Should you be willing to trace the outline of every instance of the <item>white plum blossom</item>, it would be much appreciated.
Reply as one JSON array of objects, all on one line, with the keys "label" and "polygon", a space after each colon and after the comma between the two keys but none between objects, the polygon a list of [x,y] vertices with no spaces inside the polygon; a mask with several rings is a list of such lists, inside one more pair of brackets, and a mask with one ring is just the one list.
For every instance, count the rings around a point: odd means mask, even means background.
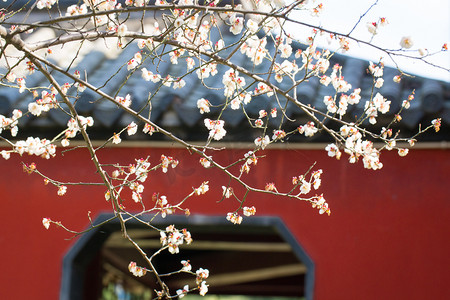
[{"label": "white plum blossom", "polygon": [[156,128],[153,126],[147,123],[144,126],[144,127],[142,131],[147,134],[152,135],[155,131],[156,133]]},{"label": "white plum blossom", "polygon": [[67,187],[63,185],[62,185],[60,186],[59,187],[57,193],[59,196],[63,196],[66,192],[67,191]]},{"label": "white plum blossom", "polygon": [[272,140],[281,140],[286,137],[286,134],[284,130],[274,130],[272,138]]},{"label": "white plum blossom", "polygon": [[224,186],[222,186],[223,193],[223,197],[228,198],[230,198],[233,193],[233,191],[231,187],[228,187],[228,188]]},{"label": "white plum blossom", "polygon": [[126,107],[128,107],[130,106],[132,102],[131,97],[128,93],[125,98],[123,97],[117,96],[115,99],[116,102]]},{"label": "white plum blossom", "polygon": [[328,70],[330,64],[329,59],[321,57],[317,62],[316,67],[319,72],[323,74],[324,73]]},{"label": "white plum blossom", "polygon": [[389,110],[391,101],[389,101],[385,98],[379,93],[377,93],[373,99],[373,103],[374,105],[378,110],[380,112],[383,114],[387,113]]},{"label": "white plum blossom", "polygon": [[190,272],[192,269],[192,267],[190,263],[188,262],[190,261],[182,260],[181,263],[183,266],[181,270],[186,272]]},{"label": "white plum blossom", "polygon": [[410,36],[405,36],[401,38],[400,45],[401,47],[407,49],[411,48],[414,44]]},{"label": "white plum blossom", "polygon": [[321,184],[321,179],[320,177],[324,170],[320,169],[319,170],[314,172],[312,176],[313,180],[313,186],[316,191],[320,186]]},{"label": "white plum blossom", "polygon": [[183,79],[178,79],[174,81],[173,84],[173,89],[179,89],[184,87],[186,83]]},{"label": "white plum blossom", "polygon": [[161,80],[161,76],[158,74],[153,74],[153,72],[149,71],[145,68],[143,68],[141,69],[142,73],[142,78],[147,81],[153,81],[151,82],[156,83],[160,81]]},{"label": "white plum blossom", "polygon": [[232,223],[235,224],[241,224],[242,220],[242,216],[238,215],[239,214],[229,212],[228,214],[227,212],[227,216],[226,219]]},{"label": "white plum blossom", "polygon": [[418,51],[420,56],[426,56],[428,54],[428,50],[424,48],[419,48]]},{"label": "white plum blossom", "polygon": [[381,88],[383,86],[384,80],[382,78],[378,78],[375,82],[375,87],[377,88]]},{"label": "white plum blossom", "polygon": [[199,268],[196,272],[196,283],[199,284],[203,281],[209,277],[209,270],[207,269]]},{"label": "white plum blossom", "polygon": [[61,140],[61,144],[63,147],[67,147],[71,144],[70,143],[69,139],[66,138]]},{"label": "white plum blossom", "polygon": [[173,168],[175,168],[178,164],[178,160],[177,160],[170,156],[161,155],[161,166],[163,173],[167,173],[169,166],[169,165]]},{"label": "white plum blossom", "polygon": [[125,3],[128,6],[132,6],[132,5],[136,7],[141,7],[145,5],[147,2],[148,4],[148,0],[126,0]]},{"label": "white plum blossom", "polygon": [[137,266],[138,265],[134,262],[130,262],[130,263],[128,267],[129,271],[135,276],[137,277],[141,277],[145,275],[147,271],[145,268]]},{"label": "white plum blossom", "polygon": [[382,77],[383,75],[383,64],[380,64],[382,63],[376,65],[372,62],[370,62],[369,65],[369,70],[372,74],[373,76],[378,77]]},{"label": "white plum blossom", "polygon": [[242,30],[244,25],[244,19],[241,17],[237,17],[234,15],[229,18],[231,24],[230,31],[231,32],[235,35],[239,34]]},{"label": "white plum blossom", "polygon": [[235,91],[240,90],[244,87],[246,83],[244,77],[239,76],[239,72],[234,70],[230,68],[230,69],[225,72],[223,76],[222,83],[223,83],[225,88],[224,91],[224,95],[227,97],[232,97],[235,92]]},{"label": "white plum blossom", "polygon": [[270,113],[272,118],[276,118],[277,116],[277,109],[276,108],[272,108]]},{"label": "white plum blossom", "polygon": [[367,21],[366,26],[368,30],[372,35],[376,35],[377,33],[377,27],[378,29],[377,23],[373,22],[368,22]]},{"label": "white plum blossom", "polygon": [[247,28],[251,33],[255,34],[258,30],[258,23],[253,20],[254,19],[248,19],[247,24],[246,23]]},{"label": "white plum blossom", "polygon": [[197,101],[197,106],[199,109],[201,114],[206,113],[204,112],[208,113],[210,112],[210,108],[211,104],[210,103],[207,99],[202,98]]},{"label": "white plum blossom", "polygon": [[207,286],[205,281],[203,281],[200,286],[199,289],[199,293],[201,296],[205,296],[208,291],[208,286]]},{"label": "white plum blossom", "polygon": [[8,160],[10,157],[10,152],[6,151],[7,150],[2,150],[1,152],[0,150],[0,155],[6,160]]},{"label": "white plum blossom", "polygon": [[122,139],[121,141],[120,134],[118,134],[114,133],[112,140],[113,145],[114,144],[117,144],[121,143]]},{"label": "white plum blossom", "polygon": [[243,206],[243,214],[248,217],[251,216],[255,215],[256,213],[256,208],[254,206],[250,207],[245,206],[244,208]]},{"label": "white plum blossom", "polygon": [[393,81],[396,83],[399,83],[400,82],[402,77],[400,76],[402,75],[397,75],[393,77]]},{"label": "white plum blossom", "polygon": [[230,105],[231,109],[236,110],[240,108],[240,106],[241,102],[239,98],[236,97],[231,100]]},{"label": "white plum blossom", "polygon": [[[66,129],[65,134],[66,138],[72,138],[76,136],[76,135],[80,130],[79,124],[78,123],[75,119],[71,118],[68,122],[67,125],[68,128]],[[84,129],[86,129],[89,125],[89,127],[93,126],[94,122],[93,118],[92,117],[88,117],[78,116],[79,123],[81,124]]]},{"label": "white plum blossom", "polygon": [[298,130],[300,134],[302,134],[304,133],[306,137],[310,137],[314,135],[314,134],[318,132],[318,130],[315,126],[314,122],[311,121],[302,126],[299,126]]},{"label": "white plum blossom", "polygon": [[35,102],[30,102],[28,106],[28,111],[32,114],[39,117],[43,110],[43,107]]},{"label": "white plum blossom", "polygon": [[265,137],[260,137],[256,138],[254,142],[257,147],[261,147],[262,150],[264,150],[266,146],[270,144],[270,139],[268,135],[263,136]]},{"label": "white plum blossom", "polygon": [[334,98],[330,96],[325,96],[323,100],[324,103],[327,107],[327,111],[333,114],[337,112],[337,107]]},{"label": "white plum blossom", "polygon": [[48,230],[51,222],[52,221],[48,218],[43,218],[42,221],[43,226]]},{"label": "white plum blossom", "polygon": [[349,96],[347,100],[348,102],[348,104],[353,104],[351,105],[358,104],[361,98],[360,94],[361,90],[360,88],[356,89],[349,95]]},{"label": "white plum blossom", "polygon": [[308,181],[303,180],[301,185],[300,188],[300,193],[303,194],[308,194],[311,190],[311,183],[307,182]]},{"label": "white plum blossom", "polygon": [[[264,122],[260,119],[256,119],[254,125],[255,123],[255,127],[260,128],[264,125]],[[256,139],[255,142],[256,144]]]},{"label": "white plum blossom", "polygon": [[209,168],[211,166],[211,162],[207,159],[203,157],[201,159],[200,157],[200,161],[199,159],[201,165],[205,168]]},{"label": "white plum blossom", "polygon": [[25,91],[26,87],[26,85],[25,78],[17,78],[16,81],[18,85],[19,89],[19,92],[22,93]]},{"label": "white plum blossom", "polygon": [[42,10],[40,9],[48,8],[46,9],[51,9],[52,7],[56,2],[56,0],[38,0],[36,3],[36,8]]},{"label": "white plum blossom", "polygon": [[205,182],[203,182],[200,187],[194,190],[195,194],[200,195],[204,194],[209,190],[209,186],[207,181]]},{"label": "white plum blossom", "polygon": [[121,24],[117,27],[117,34],[120,38],[121,37],[125,36],[128,31],[127,25],[123,23]]},{"label": "white plum blossom", "polygon": [[216,43],[215,47],[216,49],[216,51],[220,51],[221,50],[225,47],[225,43],[224,43],[223,39],[219,39]]},{"label": "white plum blossom", "polygon": [[334,144],[328,144],[325,149],[328,153],[328,156],[333,157],[337,156],[335,157],[339,158],[340,156],[340,151],[338,147]]},{"label": "white plum blossom", "polygon": [[209,138],[211,138],[218,141],[222,139],[226,134],[226,130],[223,128],[225,123],[223,120],[211,120],[207,118],[203,121],[208,130],[210,130],[209,134]]},{"label": "white plum blossom", "polygon": [[184,289],[179,289],[176,291],[178,298],[179,299],[183,298],[189,291],[189,285],[186,285],[182,288]]},{"label": "white plum blossom", "polygon": [[136,134],[138,127],[136,123],[135,122],[131,122],[127,127],[127,132],[129,136]]},{"label": "white plum blossom", "polygon": [[176,229],[174,225],[169,225],[171,226],[166,227],[165,231],[160,231],[160,239],[162,246],[168,246],[168,249],[171,254],[174,254],[179,253],[179,246],[183,244],[184,243],[189,244],[193,241],[192,240],[190,232],[185,229],[184,228],[181,232],[177,229]]},{"label": "white plum blossom", "polygon": [[14,151],[20,155],[26,153],[30,155],[34,155],[44,157],[42,158],[48,159],[56,155],[56,146],[49,141],[50,140],[28,137],[27,140],[18,140],[14,146]]},{"label": "white plum blossom", "polygon": [[405,148],[401,148],[397,150],[399,151],[398,152],[399,156],[403,157],[407,155],[409,151],[409,149]]},{"label": "white plum blossom", "polygon": [[132,192],[132,200],[136,203],[140,203],[138,202],[142,201],[142,197],[141,194],[136,192]]},{"label": "white plum blossom", "polygon": [[282,43],[279,47],[279,51],[281,52],[281,57],[284,58],[288,58],[290,57],[292,53],[292,49],[291,45],[290,45],[286,43]]},{"label": "white plum blossom", "polygon": [[318,198],[313,199],[311,202],[313,208],[317,208],[319,210],[319,214],[327,213],[329,216],[331,213],[331,212],[323,196],[321,195],[319,196],[316,197]]},{"label": "white plum blossom", "polygon": [[142,60],[142,56],[140,52],[136,52],[138,53],[135,53],[134,57],[128,61],[127,66],[127,70],[131,70],[134,69],[140,65]]},{"label": "white plum blossom", "polygon": [[71,5],[67,8],[66,15],[67,16],[74,16],[86,14],[88,12],[86,4],[83,4],[79,6],[77,5]]}]

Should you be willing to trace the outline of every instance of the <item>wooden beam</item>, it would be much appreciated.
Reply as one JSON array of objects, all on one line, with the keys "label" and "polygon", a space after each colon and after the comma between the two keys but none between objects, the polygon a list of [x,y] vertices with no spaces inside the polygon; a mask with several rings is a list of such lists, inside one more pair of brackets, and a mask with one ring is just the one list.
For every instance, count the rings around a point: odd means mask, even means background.
[{"label": "wooden beam", "polygon": [[[215,250],[238,251],[267,252],[291,252],[292,250],[290,245],[286,243],[270,243],[256,242],[212,241],[195,241],[189,245],[181,245],[182,248],[186,248],[190,250]],[[133,248],[132,244],[122,238],[120,239],[114,239],[108,240],[105,244],[106,247],[123,248]],[[160,240],[144,239],[135,239],[135,242],[144,248],[151,248],[158,249],[161,245]]]},{"label": "wooden beam", "polygon": [[300,263],[296,264],[293,264],[281,266],[277,266],[268,268],[253,269],[248,271],[232,272],[215,275],[212,275],[205,281],[212,286],[224,286],[236,284],[266,280],[304,274],[307,272],[306,266]]}]

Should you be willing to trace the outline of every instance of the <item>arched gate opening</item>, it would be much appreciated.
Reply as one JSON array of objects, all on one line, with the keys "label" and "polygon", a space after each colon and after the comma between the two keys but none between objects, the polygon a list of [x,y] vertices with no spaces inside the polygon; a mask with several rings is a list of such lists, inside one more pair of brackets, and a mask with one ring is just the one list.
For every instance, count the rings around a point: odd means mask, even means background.
[{"label": "arched gate opening", "polygon": [[[195,215],[189,217],[172,215],[151,223],[157,226],[163,227],[173,224],[178,228],[188,228],[195,241],[190,245],[182,246],[179,254],[171,254],[165,250],[154,259],[154,264],[161,274],[180,270],[180,260],[190,260],[194,270],[201,267],[210,269],[210,276],[207,280],[209,287],[208,295],[231,295],[292,297],[296,299],[312,299],[315,265],[279,217],[256,217],[248,218],[240,225],[233,225],[221,217]],[[135,261],[139,265],[146,266],[145,261],[131,244],[123,238],[118,221],[112,221],[96,228],[82,236],[64,257],[61,299],[104,299],[122,294],[127,296],[123,299],[151,299],[155,296],[153,291],[159,288],[155,279],[152,275],[136,278],[128,270],[129,261]],[[128,223],[128,234],[148,253],[153,253],[160,248],[160,237],[158,232],[151,230],[139,223]],[[185,274],[177,274],[163,279],[173,292],[187,284],[194,286],[194,278]],[[112,216],[104,213],[95,220],[94,224],[100,224]]]}]

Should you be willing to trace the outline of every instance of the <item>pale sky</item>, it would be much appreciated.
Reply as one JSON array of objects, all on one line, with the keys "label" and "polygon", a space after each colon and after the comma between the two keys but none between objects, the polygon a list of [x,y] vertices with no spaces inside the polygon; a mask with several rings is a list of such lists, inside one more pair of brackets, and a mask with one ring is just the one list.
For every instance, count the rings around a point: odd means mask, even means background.
[{"label": "pale sky", "polygon": [[[392,49],[400,49],[399,42],[403,36],[410,36],[414,43],[413,49],[425,48],[432,52],[439,51],[444,43],[448,43],[450,48],[450,0],[380,0],[362,20],[358,30],[354,31],[356,37],[368,41],[371,36],[366,27],[366,22],[375,22],[381,17],[385,17],[390,24],[386,27],[380,28],[373,40],[374,44]],[[318,24],[319,19],[324,28],[344,33],[348,33],[363,13],[373,4],[376,0],[322,0],[324,10],[320,18],[314,18],[305,13],[299,14],[299,20],[306,22],[314,22]],[[450,72],[431,67],[422,62],[395,58],[401,69],[413,74],[443,80],[450,82]],[[358,57],[377,62],[383,54],[375,50],[354,44],[346,55]],[[446,51],[427,59],[450,70],[450,51]],[[390,58],[382,60],[388,65],[392,65]]]}]

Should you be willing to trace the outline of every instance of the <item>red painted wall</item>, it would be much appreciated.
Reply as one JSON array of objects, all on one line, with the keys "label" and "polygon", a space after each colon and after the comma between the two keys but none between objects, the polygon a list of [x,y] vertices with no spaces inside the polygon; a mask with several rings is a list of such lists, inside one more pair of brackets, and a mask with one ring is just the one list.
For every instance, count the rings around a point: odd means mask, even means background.
[{"label": "red painted wall", "polygon": [[[324,169],[322,186],[318,193],[323,192],[332,209],[331,217],[321,215],[307,203],[251,193],[247,204],[257,206],[257,215],[280,215],[316,264],[314,299],[443,299],[448,295],[450,239],[450,228],[448,217],[450,210],[449,184],[450,150],[414,150],[406,157],[400,158],[394,152],[382,154],[384,168],[379,171],[364,170],[361,164],[353,165],[327,157],[324,150],[265,150],[267,158],[260,161],[247,177],[253,185],[263,188],[267,182],[275,182],[280,190],[291,188],[291,177],[302,173],[317,160],[316,168]],[[47,232],[41,222],[43,217],[60,220],[70,229],[83,230],[88,224],[87,212],[91,210],[93,216],[110,208],[103,198],[104,188],[69,186],[66,196],[58,197],[56,186],[44,185],[41,177],[23,172],[20,162],[35,162],[39,170],[54,179],[72,181],[99,181],[86,151],[71,151],[47,161],[31,156],[13,157],[9,160],[0,160],[0,197],[2,205],[2,233],[0,237],[0,252],[3,259],[0,275],[0,299],[56,299],[59,295],[62,257],[76,240],[71,235],[52,225]],[[103,163],[120,162],[127,165],[133,162],[126,159],[150,156],[153,164],[157,164],[161,154],[170,155],[180,160],[180,166],[164,175],[160,170],[152,174],[145,186],[144,201],[150,201],[153,191],[166,195],[169,201],[182,198],[205,180],[211,180],[210,193],[190,199],[187,204],[193,214],[224,215],[238,206],[230,198],[216,204],[221,197],[221,186],[227,183],[228,179],[214,170],[206,170],[199,166],[197,158],[180,149],[142,148],[114,148],[101,151],[100,156]],[[216,157],[225,164],[246,151],[238,150],[215,153]],[[131,209],[137,207],[131,200],[125,205]],[[210,178],[223,180],[218,183]]]}]

